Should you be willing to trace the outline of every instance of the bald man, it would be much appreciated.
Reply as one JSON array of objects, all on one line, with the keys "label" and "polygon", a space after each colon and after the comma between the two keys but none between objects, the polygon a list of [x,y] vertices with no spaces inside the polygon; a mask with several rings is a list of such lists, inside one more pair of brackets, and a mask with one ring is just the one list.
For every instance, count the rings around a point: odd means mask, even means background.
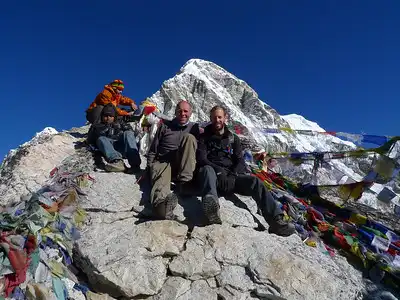
[{"label": "bald man", "polygon": [[197,139],[200,133],[199,125],[189,121],[192,113],[192,106],[186,101],[180,101],[177,105],[175,111],[175,118],[171,121],[164,121],[158,129],[149,150],[148,159],[148,167],[150,174],[152,186],[150,198],[154,213],[158,219],[175,219],[173,211],[178,202],[178,197],[170,191],[171,181],[174,181],[178,186],[182,186],[193,179],[193,175],[196,165],[196,161]]}]

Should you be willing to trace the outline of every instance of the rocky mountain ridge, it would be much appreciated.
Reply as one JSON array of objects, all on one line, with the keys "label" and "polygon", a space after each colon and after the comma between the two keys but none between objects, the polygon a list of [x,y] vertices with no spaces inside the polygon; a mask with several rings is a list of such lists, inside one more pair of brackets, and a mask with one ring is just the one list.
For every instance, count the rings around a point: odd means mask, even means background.
[{"label": "rocky mountain ridge", "polygon": [[[320,248],[309,247],[296,235],[286,238],[268,234],[265,230],[269,226],[258,213],[257,207],[251,198],[236,195],[230,199],[220,198],[222,225],[203,226],[200,201],[197,197],[181,198],[176,211],[180,222],[164,221],[146,221],[142,217],[149,214],[146,207],[147,189],[138,184],[135,176],[122,173],[107,173],[95,168],[90,154],[81,146],[89,127],[83,126],[59,133],[46,129],[47,134],[38,134],[33,143],[28,143],[11,152],[2,165],[0,181],[1,206],[19,202],[22,195],[36,191],[45,184],[51,170],[63,162],[65,158],[85,154],[87,164],[91,169],[90,174],[94,180],[81,204],[88,216],[74,250],[75,265],[87,276],[89,285],[96,291],[120,299],[241,299],[395,299],[394,292],[365,278],[360,270],[338,253],[332,257],[322,252]],[[258,99],[258,95],[244,82],[213,63],[195,59],[187,62],[176,76],[164,82],[160,90],[150,97],[166,115],[172,115],[174,105],[183,98],[192,103],[194,108],[193,121],[208,121],[208,112],[214,104],[226,105],[232,118],[249,128],[249,144],[255,146],[257,141],[259,146],[269,145],[274,150],[321,151],[325,149],[354,148],[352,144],[329,136],[321,140],[314,137],[300,137],[287,134],[264,135],[256,128],[300,125],[317,126],[299,116],[281,116],[273,109]],[[354,171],[346,166],[339,166],[353,175],[361,171]],[[310,171],[304,166],[305,174]]]},{"label": "rocky mountain ridge", "polygon": [[[92,186],[86,190],[87,195],[81,204],[88,215],[74,250],[74,265],[88,277],[87,283],[95,292],[117,299],[235,299],[380,299],[395,299],[393,292],[362,277],[362,273],[347,262],[345,258],[338,254],[332,257],[315,248],[305,245],[297,235],[286,238],[271,235],[263,230],[269,226],[258,213],[254,201],[248,197],[236,196],[231,199],[220,198],[222,225],[202,226],[203,215],[199,214],[200,201],[197,197],[181,199],[176,211],[180,222],[166,221],[146,221],[139,215],[146,215],[146,191],[137,184],[135,176],[122,173],[108,173],[92,169],[90,174],[94,179]],[[47,158],[48,165],[58,166],[62,161],[61,154],[70,152],[70,145],[80,145],[88,128],[82,127],[47,138],[43,143],[32,145],[24,158],[14,165],[14,176],[21,179],[21,171],[27,177],[47,177],[49,169],[44,171],[22,165],[27,161],[34,161],[38,164],[43,164],[42,147],[58,152]],[[70,156],[83,155],[83,148],[76,153],[72,152]],[[94,164],[89,155],[85,163],[89,166]]]}]

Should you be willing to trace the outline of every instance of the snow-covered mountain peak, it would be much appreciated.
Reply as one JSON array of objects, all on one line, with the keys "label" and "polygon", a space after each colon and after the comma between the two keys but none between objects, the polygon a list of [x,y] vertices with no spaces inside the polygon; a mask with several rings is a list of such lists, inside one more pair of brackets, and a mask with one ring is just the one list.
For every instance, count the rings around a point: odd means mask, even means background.
[{"label": "snow-covered mountain peak", "polygon": [[[209,77],[211,73],[215,79],[217,77],[224,78],[230,78],[234,80],[237,80],[247,85],[244,81],[241,80],[231,73],[227,71],[220,66],[212,62],[200,59],[191,59],[183,65],[178,74],[181,73],[191,74],[195,76],[202,76],[199,74],[202,74]],[[254,94],[256,92],[253,90]]]},{"label": "snow-covered mountain peak", "polygon": [[255,140],[259,140],[263,143],[267,142],[264,136],[257,131],[257,128],[267,127],[279,127],[288,126],[287,122],[279,116],[279,114],[267,104],[259,100],[257,93],[245,82],[214,63],[199,59],[191,59],[186,63],[174,77],[165,81],[159,91],[154,94],[151,98],[165,114],[172,116],[174,111],[174,107],[179,100],[185,99],[191,103],[193,107],[192,121],[208,121],[210,109],[215,105],[222,105],[227,107],[231,121],[238,122],[247,128],[254,128],[249,137]]},{"label": "snow-covered mountain peak", "polygon": [[325,130],[319,126],[316,122],[310,121],[303,117],[303,116],[295,114],[290,114],[288,115],[282,115],[281,117],[286,121],[287,121],[291,128],[295,130],[309,130],[321,132],[325,132]]},{"label": "snow-covered mountain peak", "polygon": [[[258,95],[247,83],[216,64],[212,62],[200,59],[191,59],[183,65],[175,76],[165,81],[160,90],[151,96],[150,100],[156,103],[160,110],[172,118],[175,106],[180,100],[185,99],[191,103],[193,110],[192,121],[209,121],[209,111],[215,105],[222,105],[228,108],[230,122],[240,126],[238,132],[245,147],[256,151],[261,149],[272,152],[304,152],[327,151],[343,151],[357,148],[355,144],[327,134],[311,134],[283,132],[279,133],[269,133],[264,130],[268,128],[277,128],[288,127],[298,130],[309,130],[317,132],[326,132],[323,128],[316,123],[296,114],[292,114],[284,116],[279,115],[277,111],[259,99]],[[282,161],[282,166],[287,171],[286,175],[295,177],[304,182],[317,180],[319,184],[333,184],[345,179],[352,182],[361,180],[365,174],[365,168],[361,168],[359,164],[346,162],[342,160],[333,160],[316,178],[312,174],[313,162],[303,164],[301,168],[294,168],[290,163],[286,164]],[[375,207],[377,207],[376,194],[365,193],[366,198],[359,201]],[[369,165],[368,160],[363,163]]]},{"label": "snow-covered mountain peak", "polygon": [[58,132],[55,128],[51,127],[46,127],[41,131],[36,133],[34,137],[31,141],[31,142],[35,142],[34,141],[44,137],[45,136],[50,136],[58,133]]}]

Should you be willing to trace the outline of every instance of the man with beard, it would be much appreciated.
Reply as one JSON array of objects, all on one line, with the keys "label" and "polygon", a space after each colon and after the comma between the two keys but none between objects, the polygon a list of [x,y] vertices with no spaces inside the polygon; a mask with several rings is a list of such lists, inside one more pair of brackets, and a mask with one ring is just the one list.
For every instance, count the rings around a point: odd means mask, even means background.
[{"label": "man with beard", "polygon": [[225,125],[227,118],[227,113],[224,107],[218,106],[214,106],[210,112],[211,124],[205,128],[199,139],[197,153],[197,163],[200,168],[197,175],[197,179],[202,190],[202,201],[204,211],[210,223],[222,223],[220,217],[219,209],[218,192],[224,195],[236,193],[247,196],[251,196],[256,202],[261,211],[263,216],[270,226],[268,232],[283,236],[289,236],[295,232],[295,226],[283,220],[283,213],[274,199],[261,180],[256,177],[249,175],[245,175],[246,169],[239,137],[231,133]]}]

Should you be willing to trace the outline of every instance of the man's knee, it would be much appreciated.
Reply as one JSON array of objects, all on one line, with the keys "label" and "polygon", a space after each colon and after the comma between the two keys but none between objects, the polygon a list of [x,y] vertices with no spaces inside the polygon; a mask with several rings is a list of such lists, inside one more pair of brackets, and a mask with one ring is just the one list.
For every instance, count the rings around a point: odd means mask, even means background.
[{"label": "man's knee", "polygon": [[154,163],[150,165],[149,170],[152,182],[159,181],[166,181],[170,183],[171,179],[171,174],[169,165],[165,163],[161,163],[157,161],[154,162]]},{"label": "man's knee", "polygon": [[189,133],[187,133],[182,136],[181,145],[185,146],[185,147],[189,146],[196,147],[197,145],[197,140],[195,136]]},{"label": "man's knee", "polygon": [[136,137],[133,131],[129,130],[123,132],[123,140],[126,141],[137,143],[136,138]]},{"label": "man's knee", "polygon": [[215,181],[217,180],[217,176],[215,171],[214,168],[208,165],[199,168],[199,176],[201,179],[202,180],[211,180]]},{"label": "man's knee", "polygon": [[213,167],[208,165],[207,165],[205,166],[204,166],[200,168],[200,172],[202,172],[207,175],[212,176],[216,176],[216,173]]},{"label": "man's knee", "polygon": [[135,138],[135,135],[133,131],[129,130],[125,131],[124,130],[123,135],[124,137],[129,138],[127,137]]},{"label": "man's knee", "polygon": [[195,136],[189,133],[185,133],[182,138],[184,140],[197,142],[197,140]]},{"label": "man's knee", "polygon": [[263,185],[263,182],[259,180],[260,179],[256,177],[251,175],[239,175],[236,179],[235,187],[237,188],[239,193],[242,192],[248,192],[252,191],[257,190]]},{"label": "man's knee", "polygon": [[258,190],[266,187],[263,182],[257,177],[250,175],[246,175],[248,178],[250,184],[252,188],[253,189]]},{"label": "man's knee", "polygon": [[99,138],[98,136],[97,143],[97,144],[102,143],[100,144],[107,143],[109,141],[107,137],[105,136],[100,136]]}]

